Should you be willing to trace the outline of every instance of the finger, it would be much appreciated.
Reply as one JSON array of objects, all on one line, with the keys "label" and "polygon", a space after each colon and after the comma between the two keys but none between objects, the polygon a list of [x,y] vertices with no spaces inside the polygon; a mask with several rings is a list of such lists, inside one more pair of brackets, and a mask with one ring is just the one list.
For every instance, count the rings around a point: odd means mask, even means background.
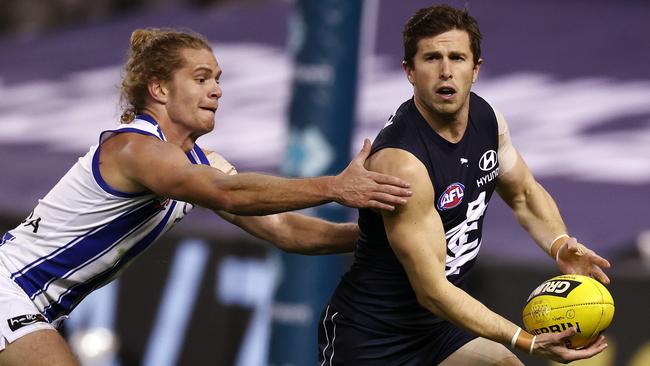
[{"label": "finger", "polygon": [[389,194],[394,196],[405,197],[410,197],[413,193],[409,190],[404,188],[400,188],[393,185],[381,184],[376,187],[375,189],[376,192]]},{"label": "finger", "polygon": [[400,187],[406,188],[410,188],[410,183],[400,178],[393,176],[374,172],[370,172],[370,178],[374,180],[376,183],[383,184],[387,184]]},{"label": "finger", "polygon": [[599,335],[599,336],[595,342],[591,345],[599,346],[598,347],[602,344],[603,344],[607,345],[606,341],[606,337],[602,335]]},{"label": "finger", "polygon": [[603,284],[608,285],[610,282],[610,280],[606,274],[598,267],[596,267],[593,271],[591,276]]},{"label": "finger", "polygon": [[563,341],[567,340],[569,338],[577,333],[577,331],[574,327],[570,327],[564,331],[560,333],[558,333],[559,338]]},{"label": "finger", "polygon": [[591,251],[590,256],[590,261],[596,265],[603,268],[610,268],[611,265],[609,261],[598,255],[595,252]]},{"label": "finger", "polygon": [[367,205],[368,208],[373,208],[388,211],[392,211],[396,208],[394,206],[380,202],[374,200],[370,200]]},{"label": "finger", "polygon": [[577,245],[573,247],[569,247],[569,252],[573,255],[580,257],[585,255],[587,253],[578,245]]},{"label": "finger", "polygon": [[371,200],[377,201],[383,203],[393,206],[394,205],[402,205],[406,203],[407,201],[405,198],[401,197],[394,196],[390,194],[379,192],[374,192],[371,197]]},{"label": "finger", "polygon": [[587,347],[575,351],[576,358],[587,358],[592,357],[597,354],[601,352],[609,346],[605,341],[605,338],[601,335],[598,339]]},{"label": "finger", "polygon": [[357,155],[354,160],[359,160],[362,162],[366,160],[370,153],[371,149],[371,147],[370,140],[366,138],[367,139],[364,139],[363,147]]},{"label": "finger", "polygon": [[605,343],[605,336],[601,335],[599,335],[597,339],[591,343],[586,347],[584,348],[597,347],[601,344]]},{"label": "finger", "polygon": [[576,238],[575,237],[571,237],[567,243],[567,248],[571,254],[578,256],[581,256],[585,254],[585,250],[582,249],[583,246],[579,243],[578,243]]}]

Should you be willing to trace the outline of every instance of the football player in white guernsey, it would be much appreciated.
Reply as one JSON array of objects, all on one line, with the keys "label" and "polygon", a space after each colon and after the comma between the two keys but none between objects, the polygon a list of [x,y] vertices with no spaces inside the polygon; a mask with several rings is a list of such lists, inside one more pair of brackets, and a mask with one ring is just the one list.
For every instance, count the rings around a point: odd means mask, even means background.
[{"label": "football player in white guernsey", "polygon": [[[540,334],[535,337],[489,309],[470,295],[449,282],[444,274],[448,250],[443,225],[436,207],[435,196],[427,170],[421,161],[406,150],[385,147],[369,157],[365,165],[371,170],[400,177],[410,182],[413,195],[406,204],[390,212],[382,212],[383,220],[391,247],[404,268],[420,305],[442,318],[478,336],[461,347],[439,364],[444,365],[522,365],[508,347],[563,363],[593,356],[608,347],[602,336],[587,348],[577,350],[566,348],[564,339],[576,333],[573,326],[561,333]],[[445,6],[434,6],[419,10],[409,21],[404,30],[405,57],[403,65],[408,81],[413,85],[415,106],[434,132],[451,143],[459,143],[467,129],[471,86],[477,78],[482,60],[480,56],[480,33],[477,22],[464,11]],[[570,236],[553,199],[534,178],[526,164],[511,143],[505,119],[500,113],[495,112],[498,123],[498,157],[499,167],[496,190],[514,212],[517,220],[539,246],[555,260],[563,273],[574,273],[592,276],[607,285],[610,281],[602,269],[610,267],[607,261]]]},{"label": "football player in white guernsey", "polygon": [[221,70],[207,41],[201,35],[169,29],[139,29],[132,33],[130,55],[122,82],[122,96],[127,105],[120,127],[101,133],[100,143],[89,150],[39,203],[26,221],[0,238],[0,365],[77,365],[78,361],[51,323],[66,316],[87,294],[110,281],[124,266],[169,229],[195,205],[212,209],[231,222],[287,251],[306,254],[336,253],[353,250],[358,232],[357,224],[336,224],[292,213],[278,213],[317,205],[333,201],[349,206],[391,210],[405,203],[410,194],[408,183],[401,179],[367,170],[362,166],[371,149],[366,140],[363,149],[344,171],[336,176],[301,179],[288,179],[252,173],[235,174],[236,170],[218,154],[201,150],[195,143],[197,138],[213,130],[221,90],[219,83]]}]

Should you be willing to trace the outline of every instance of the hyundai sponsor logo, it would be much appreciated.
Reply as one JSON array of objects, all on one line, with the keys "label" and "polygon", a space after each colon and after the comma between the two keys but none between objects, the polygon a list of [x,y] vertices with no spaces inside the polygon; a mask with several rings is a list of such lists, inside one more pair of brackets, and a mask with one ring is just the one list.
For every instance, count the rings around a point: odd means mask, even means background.
[{"label": "hyundai sponsor logo", "polygon": [[496,151],[492,150],[487,150],[481,157],[479,161],[479,168],[484,171],[488,171],[493,170],[497,163],[497,155]]}]

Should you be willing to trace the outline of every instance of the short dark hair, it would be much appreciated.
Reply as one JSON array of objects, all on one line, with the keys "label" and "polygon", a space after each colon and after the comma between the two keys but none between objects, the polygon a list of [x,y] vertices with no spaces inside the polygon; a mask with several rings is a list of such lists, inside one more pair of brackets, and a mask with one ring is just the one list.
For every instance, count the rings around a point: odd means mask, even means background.
[{"label": "short dark hair", "polygon": [[473,54],[473,62],[477,64],[481,54],[481,47],[480,45],[482,37],[476,19],[469,15],[467,9],[457,9],[447,5],[437,5],[418,10],[406,24],[403,32],[404,60],[408,66],[413,67],[413,58],[417,52],[418,48],[418,43],[421,39],[435,36],[454,29],[463,30],[468,33],[470,41],[470,47]]}]

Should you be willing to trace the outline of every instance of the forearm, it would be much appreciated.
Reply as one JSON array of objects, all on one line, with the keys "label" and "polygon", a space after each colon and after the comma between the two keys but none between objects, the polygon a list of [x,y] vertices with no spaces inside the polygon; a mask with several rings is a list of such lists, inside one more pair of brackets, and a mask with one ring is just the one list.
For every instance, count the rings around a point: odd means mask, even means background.
[{"label": "forearm", "polygon": [[497,191],[503,200],[511,207],[518,222],[529,234],[534,241],[548,254],[553,241],[561,235],[566,234],[567,230],[555,201],[548,193],[536,180],[521,157],[517,153],[513,167],[506,172],[499,176],[497,183]]},{"label": "forearm", "polygon": [[296,179],[288,179],[253,173],[241,173],[234,176],[216,176],[219,181],[214,184],[219,186],[219,194],[223,195],[220,201],[216,201],[217,206],[208,203],[208,207],[218,210],[224,210],[239,215],[264,215],[310,207],[333,201],[336,198],[332,188],[334,177],[327,177]]},{"label": "forearm", "polygon": [[476,335],[501,343],[509,345],[512,338],[518,327],[506,319],[495,313],[461,289],[449,282],[445,274],[445,265],[447,249],[442,223],[417,219],[422,216],[427,218],[434,215],[426,215],[403,216],[397,221],[391,220],[391,215],[384,214],[387,232],[392,248],[407,274],[410,283],[416,295],[419,304],[437,316],[453,323]]},{"label": "forearm", "polygon": [[311,255],[324,254],[343,253],[353,251],[356,245],[356,241],[358,236],[358,225],[351,223],[333,223],[321,219],[293,213],[286,213],[281,215],[283,219],[283,229],[277,231],[285,231],[285,234],[276,243],[279,248],[291,252]]},{"label": "forearm", "polygon": [[533,182],[528,189],[525,189],[520,198],[516,200],[512,207],[516,218],[519,223],[529,234],[533,239],[546,253],[550,253],[550,247],[555,238],[562,234],[566,234],[567,230],[558,208],[554,200],[542,186],[538,182]]},{"label": "forearm", "polygon": [[240,216],[221,211],[218,214],[228,221],[240,227],[249,233],[261,239],[271,242],[280,249],[289,252],[308,255],[328,254],[348,252],[354,250],[358,233],[358,225],[350,223],[339,224],[295,213],[287,213],[265,216]]},{"label": "forearm", "polygon": [[444,280],[434,288],[429,287],[418,295],[418,299],[421,305],[436,315],[457,325],[476,335],[501,343],[509,347],[513,335],[516,331],[518,326],[506,319],[495,313],[461,289]]}]

